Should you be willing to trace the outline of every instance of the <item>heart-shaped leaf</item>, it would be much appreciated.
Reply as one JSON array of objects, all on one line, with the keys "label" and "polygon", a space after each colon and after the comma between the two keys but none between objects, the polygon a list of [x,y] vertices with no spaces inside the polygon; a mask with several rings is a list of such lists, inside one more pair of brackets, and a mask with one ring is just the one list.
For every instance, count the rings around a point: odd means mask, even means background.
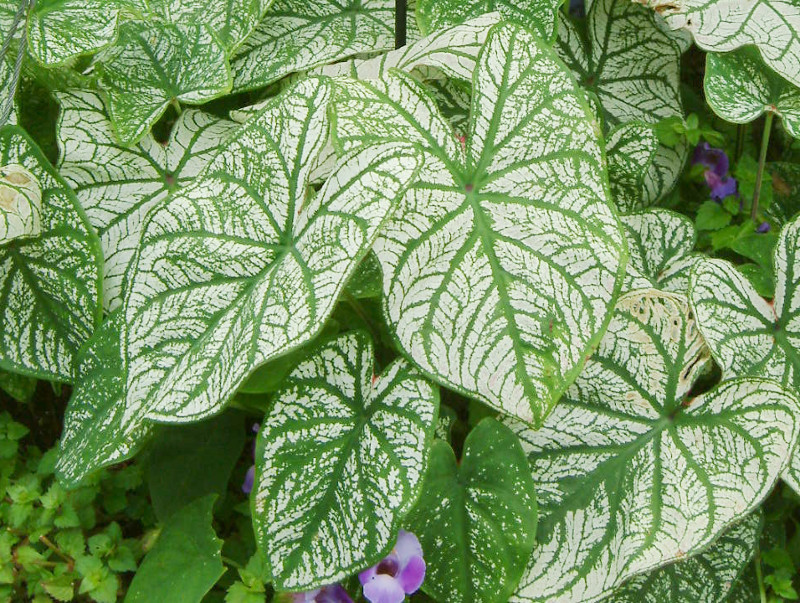
[{"label": "heart-shaped leaf", "polygon": [[[14,188],[15,200],[19,194],[31,203],[31,211],[41,197],[40,233],[35,238],[18,238],[0,246],[0,368],[41,378],[68,382],[72,380],[74,356],[79,348],[91,335],[100,317],[100,297],[102,258],[100,244],[74,194],[58,175],[29,137],[17,125],[0,128],[0,169],[10,181],[2,186],[2,198]],[[14,180],[23,176],[35,179],[36,190]]]},{"label": "heart-shaped leaf", "polygon": [[[594,0],[589,8],[585,24],[576,24],[566,18],[560,19],[556,51],[572,70],[583,87],[595,94],[599,102],[606,129],[633,122],[653,125],[665,118],[683,115],[679,84],[681,49],[678,43],[662,30],[652,12],[630,0]],[[670,190],[677,180],[688,153],[686,144],[682,143],[674,148],[659,144],[651,162],[647,162],[647,153],[637,152],[634,160],[648,171],[640,195],[632,198],[622,197],[621,208],[626,211],[653,204]],[[647,146],[653,145],[653,132],[641,134],[648,137]],[[618,146],[621,141],[610,135],[611,142]],[[616,135],[626,137],[634,133],[630,131]]]},{"label": "heart-shaped leaf", "polygon": [[239,91],[263,87],[293,72],[302,71],[359,54],[383,51],[394,48],[394,0],[276,0],[266,17],[240,49],[233,61],[234,87]]},{"label": "heart-shaped leaf", "polygon": [[787,131],[796,138],[800,137],[800,84],[794,85],[777,74],[764,64],[755,48],[747,47],[728,53],[711,53],[707,54],[704,88],[707,101],[715,113],[727,121],[738,124],[751,122],[767,111],[779,115]]},{"label": "heart-shaped leaf", "polygon": [[417,18],[424,33],[428,33],[461,23],[482,14],[497,11],[506,19],[518,22],[536,33],[542,39],[551,41],[555,38],[558,11],[564,0],[522,0],[518,1],[508,0],[418,0],[416,8]]},{"label": "heart-shaped leaf", "polygon": [[121,143],[128,146],[139,140],[162,115],[170,103],[181,102],[192,104],[204,103],[228,92],[232,86],[226,51],[209,26],[192,23],[171,24],[158,22],[128,21],[121,26],[117,43],[100,55],[100,79],[110,115]]},{"label": "heart-shaped leaf", "polygon": [[258,543],[268,559],[276,589],[299,590],[318,587],[341,579],[381,559],[395,542],[400,520],[417,498],[424,472],[438,408],[438,390],[404,360],[397,360],[376,377],[373,372],[373,346],[366,333],[349,333],[317,348],[288,376],[284,388],[275,395],[272,409],[259,430],[256,458],[256,485],[253,497],[253,520]]},{"label": "heart-shaped leaf", "polygon": [[42,191],[35,177],[23,167],[19,165],[10,164],[0,167],[0,246],[16,239],[34,237],[41,233],[42,209]]},{"label": "heart-shaped leaf", "polygon": [[750,378],[727,381],[693,399],[690,393],[696,378],[711,361],[684,296],[646,290],[621,297],[606,336],[576,382],[539,431],[509,419],[528,453],[540,506],[540,527],[536,545],[514,601],[598,601],[631,577],[701,552],[754,508],[771,492],[795,447],[800,428],[798,421],[800,403],[794,394],[769,380]]},{"label": "heart-shaped leaf", "polygon": [[104,307],[111,312],[121,303],[124,276],[139,243],[144,219],[148,211],[160,202],[171,192],[192,182],[235,129],[235,124],[195,110],[184,111],[174,125],[165,146],[148,134],[136,146],[126,147],[118,143],[99,96],[93,92],[73,90],[56,94],[62,109],[57,129],[60,150],[60,174],[70,184],[100,237],[105,257],[104,284]]},{"label": "heart-shaped leaf", "polygon": [[620,217],[625,229],[630,255],[624,289],[626,291],[651,288],[687,295],[689,286],[689,278],[692,267],[700,260],[700,254],[692,254],[697,237],[693,223],[687,217],[665,209],[654,208]]},{"label": "heart-shaped leaf", "polygon": [[787,162],[766,162],[766,175],[771,177],[773,192],[773,201],[765,210],[771,220],[780,225],[784,225],[800,213],[800,165]]},{"label": "heart-shaped leaf", "polygon": [[[763,525],[763,517],[761,511],[750,515],[729,529],[707,550],[695,556],[632,579],[603,603],[645,603],[726,601],[733,586],[755,553]],[[749,599],[747,603],[752,603],[756,599]]]},{"label": "heart-shaped leaf", "polygon": [[434,441],[420,499],[403,524],[418,537],[426,554],[427,570],[422,589],[438,601],[495,603],[507,601],[521,576],[535,542],[537,511],[533,481],[525,455],[514,433],[493,419],[487,418],[480,422],[467,436],[461,461],[457,461],[452,448],[441,440]]},{"label": "heart-shaped leaf", "polygon": [[652,172],[659,147],[659,142],[653,127],[642,122],[630,122],[621,125],[611,131],[607,137],[606,144],[609,177],[612,195],[616,205],[623,213],[634,211],[641,205],[641,200],[651,196],[649,189],[653,184]]},{"label": "heart-shaped leaf", "polygon": [[469,133],[464,148],[432,100],[414,79],[395,70],[379,81],[343,81],[334,107],[337,143],[345,149],[378,140],[415,141],[425,151],[425,165],[418,182],[406,194],[397,220],[389,223],[374,247],[384,271],[385,314],[402,348],[424,370],[444,384],[531,423],[540,423],[580,370],[587,353],[602,335],[620,284],[625,252],[619,224],[610,208],[597,124],[572,78],[548,48],[517,24],[501,24],[492,29],[479,57],[473,83],[473,101]]},{"label": "heart-shaped leaf", "polygon": [[143,233],[140,250],[129,277],[124,309],[127,332],[123,338],[126,357],[129,415],[163,421],[189,422],[218,413],[255,368],[305,343],[321,330],[348,278],[366,253],[419,168],[419,154],[407,144],[388,144],[360,150],[341,159],[333,175],[316,195],[307,185],[310,172],[327,139],[330,86],[323,78],[308,78],[278,97],[245,124],[194,182],[151,212]]},{"label": "heart-shaped leaf", "polygon": [[681,0],[677,2],[670,0],[645,0],[647,4],[664,16],[669,26],[674,29],[685,29],[691,32],[697,45],[705,50],[715,52],[726,52],[748,45],[755,45],[768,66],[800,87],[800,71],[797,67],[800,62],[800,11],[796,0],[753,0],[744,5],[741,0]]}]

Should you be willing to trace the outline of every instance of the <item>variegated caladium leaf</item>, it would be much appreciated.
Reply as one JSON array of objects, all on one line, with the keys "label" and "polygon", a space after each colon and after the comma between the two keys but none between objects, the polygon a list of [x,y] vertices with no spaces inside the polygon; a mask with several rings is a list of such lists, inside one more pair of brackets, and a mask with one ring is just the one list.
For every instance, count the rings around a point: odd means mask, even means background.
[{"label": "variegated caladium leaf", "polygon": [[625,291],[650,288],[688,295],[689,279],[692,267],[700,260],[701,256],[693,253],[697,235],[692,221],[683,215],[664,209],[653,208],[620,217],[624,226],[630,255],[624,288]]},{"label": "variegated caladium leaf", "polygon": [[515,434],[505,426],[491,418],[486,418],[470,431],[464,443],[462,458],[459,462],[449,444],[440,440],[434,441],[420,499],[404,522],[405,526],[419,537],[423,551],[428,551],[426,575],[422,588],[436,600],[453,603],[479,601],[483,603],[505,602],[514,590],[534,546],[537,518],[535,491],[527,460]]},{"label": "variegated caladium leaf", "polygon": [[[556,51],[573,71],[581,85],[597,96],[606,130],[611,130],[629,122],[644,122],[609,137],[612,144],[619,147],[624,138],[639,135],[648,137],[644,142],[648,150],[653,143],[654,132],[642,132],[646,124],[653,125],[665,118],[683,115],[679,84],[681,48],[678,43],[663,31],[656,22],[656,16],[645,8],[627,0],[594,0],[589,8],[584,31],[580,29],[584,24],[576,24],[566,18],[560,18]],[[620,208],[625,211],[652,205],[674,186],[688,154],[687,144],[682,143],[674,148],[659,144],[651,162],[646,161],[646,150],[635,157],[630,155],[647,174],[640,186],[639,195],[627,185],[628,194],[620,197]]]},{"label": "variegated caladium leaf", "polygon": [[474,76],[471,118],[465,147],[459,141],[433,101],[413,78],[394,70],[380,81],[341,81],[334,109],[336,143],[345,150],[378,140],[405,140],[417,143],[425,151],[425,164],[419,179],[404,197],[397,220],[389,223],[374,247],[384,271],[385,314],[402,349],[424,370],[440,382],[525,421],[539,424],[580,370],[587,354],[603,333],[620,285],[626,251],[619,224],[610,207],[597,125],[579,89],[549,48],[520,26],[506,23],[492,29],[480,54]]},{"label": "variegated caladium leaf", "polygon": [[771,221],[782,226],[800,213],[800,165],[792,162],[766,162],[766,172],[772,180],[774,196],[773,200],[765,210]]},{"label": "variegated caladium leaf", "polygon": [[34,175],[20,165],[11,164],[0,167],[0,246],[16,239],[34,237],[41,233],[42,209],[42,191]]},{"label": "variegated caladium leaf", "polygon": [[136,145],[129,147],[119,144],[110,121],[106,115],[100,96],[90,91],[69,91],[56,94],[62,110],[57,126],[57,136],[60,148],[60,175],[70,184],[100,237],[105,258],[104,281],[104,307],[111,312],[121,304],[124,277],[139,242],[144,219],[149,210],[160,202],[171,192],[192,182],[235,129],[237,124],[194,110],[184,111],[176,121],[164,146],[148,134]]},{"label": "variegated caladium leaf", "polygon": [[655,158],[659,148],[659,142],[653,127],[642,122],[629,122],[613,129],[609,134],[606,141],[609,179],[613,198],[617,207],[624,213],[633,211],[640,206],[642,198],[650,196],[648,188],[653,184],[652,173]]},{"label": "variegated caladium leaf", "polygon": [[126,415],[125,395],[126,387],[121,335],[123,328],[121,310],[110,315],[96,331],[79,354],[76,363],[75,385],[66,410],[56,470],[59,481],[68,488],[76,487],[92,474],[104,467],[129,459],[148,443],[155,431],[155,427],[150,423],[133,420]]},{"label": "variegated caladium leaf", "polygon": [[738,0],[642,0],[642,4],[648,5],[664,16],[668,25],[673,29],[686,29],[691,33],[698,46],[705,50],[715,52],[726,52],[748,45],[755,45],[766,63],[775,71],[800,87],[800,71],[797,67],[800,62],[800,6],[796,0],[755,0],[745,3]]},{"label": "variegated caladium leaf", "polygon": [[513,601],[598,601],[634,576],[702,552],[727,529],[753,510],[770,493],[794,450],[799,432],[797,396],[771,380],[748,378],[726,381],[696,398],[690,395],[695,380],[710,363],[710,356],[684,296],[645,289],[621,297],[608,330],[596,354],[539,431],[509,418],[508,422],[518,434],[531,464],[541,514],[537,543]]},{"label": "variegated caladium leaf", "polygon": [[253,520],[257,541],[268,562],[275,587],[279,590],[303,590],[330,584],[380,560],[394,544],[401,521],[419,494],[438,409],[438,390],[405,360],[396,360],[379,375],[373,374],[373,347],[368,335],[360,331],[338,337],[310,353],[287,377],[284,388],[275,395],[272,409],[259,430],[256,457],[256,484],[252,498]]},{"label": "variegated caladium leaf", "polygon": [[[40,233],[32,238],[17,238],[0,246],[0,368],[40,378],[68,382],[72,381],[74,357],[78,349],[92,334],[101,314],[100,301],[102,254],[99,242],[74,194],[23,130],[16,126],[6,126],[0,130],[0,170],[4,200],[11,186],[17,195],[41,197]],[[35,179],[35,186],[17,181],[22,177]]]},{"label": "variegated caladium leaf", "polygon": [[106,98],[109,113],[120,141],[125,146],[129,146],[143,137],[172,102],[200,104],[227,93],[231,87],[231,78],[226,51],[208,25],[193,24],[170,24],[157,22],[129,21],[121,26],[117,43],[100,55],[100,82]]},{"label": "variegated caladium leaf", "polygon": [[754,555],[763,526],[763,514],[759,511],[749,515],[744,519],[730,528],[707,550],[684,561],[680,561],[649,573],[638,576],[628,582],[604,603],[712,602],[726,600],[737,580]]},{"label": "variegated caladium leaf", "polygon": [[150,212],[127,285],[124,307],[126,328],[127,402],[130,416],[168,422],[191,422],[218,413],[255,368],[311,340],[322,328],[348,279],[366,253],[420,167],[420,156],[409,144],[386,144],[363,149],[340,158],[337,169],[318,193],[309,192],[308,177],[330,133],[327,113],[331,90],[327,80],[316,77],[303,80],[275,99],[238,131],[192,185],[174,194],[163,204]]},{"label": "variegated caladium leaf", "polygon": [[538,34],[541,38],[552,42],[555,38],[558,12],[563,0],[523,0],[519,1],[503,0],[417,0],[417,18],[424,34],[458,24],[480,15],[497,11],[506,19],[518,22]]},{"label": "variegated caladium leaf", "polygon": [[[0,111],[5,109],[7,100],[11,94],[11,88],[14,77],[13,74],[13,69],[10,63],[5,59],[0,60]],[[7,125],[14,125],[18,123],[18,107],[16,101],[12,101],[11,110],[5,123],[0,123],[0,126]]]},{"label": "variegated caladium leaf", "polygon": [[350,57],[360,53],[377,52],[394,48],[394,0],[276,0],[264,19],[233,59],[234,85],[236,91],[256,89],[267,85],[293,72],[303,71]]},{"label": "variegated caladium leaf", "polygon": [[706,100],[716,114],[727,121],[738,124],[751,122],[766,112],[771,112],[781,117],[783,125],[790,134],[796,138],[800,137],[800,84],[795,85],[780,76],[764,64],[755,48],[747,47],[728,53],[711,53],[707,55],[704,85]]}]

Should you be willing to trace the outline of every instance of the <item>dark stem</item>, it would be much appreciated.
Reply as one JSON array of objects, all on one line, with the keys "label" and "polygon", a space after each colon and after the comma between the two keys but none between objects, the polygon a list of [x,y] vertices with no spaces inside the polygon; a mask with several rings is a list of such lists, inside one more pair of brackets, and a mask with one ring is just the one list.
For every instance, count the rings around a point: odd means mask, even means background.
[{"label": "dark stem", "polygon": [[760,602],[763,603],[767,603],[766,588],[763,579],[762,573],[760,552],[760,548],[757,547],[753,562],[754,563],[757,582],[759,588]]},{"label": "dark stem", "polygon": [[735,158],[737,162],[741,159],[744,151],[745,140],[747,125],[745,124],[740,124],[737,128],[736,144],[735,151]]},{"label": "dark stem", "polygon": [[771,111],[766,114],[763,132],[756,180],[751,213],[751,219],[755,222],[757,218],[759,200],[763,177],[767,151],[769,143],[774,115]]},{"label": "dark stem", "polygon": [[406,45],[407,31],[407,0],[395,0],[395,47],[400,48]]}]

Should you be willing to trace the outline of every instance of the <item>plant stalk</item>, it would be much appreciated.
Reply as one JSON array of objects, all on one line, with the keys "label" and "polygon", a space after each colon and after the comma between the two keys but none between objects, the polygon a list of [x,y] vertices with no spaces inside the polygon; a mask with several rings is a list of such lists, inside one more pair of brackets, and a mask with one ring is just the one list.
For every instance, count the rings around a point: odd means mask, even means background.
[{"label": "plant stalk", "polygon": [[735,153],[735,160],[738,162],[741,158],[744,152],[745,140],[747,125],[745,124],[739,124],[737,128],[736,142]]},{"label": "plant stalk", "polygon": [[767,151],[769,143],[774,115],[772,112],[768,112],[765,119],[757,172],[751,212],[751,219],[755,222],[757,219],[759,199],[760,195],[766,159]]},{"label": "plant stalk", "polygon": [[407,37],[407,0],[395,0],[395,47],[400,48],[406,45]]},{"label": "plant stalk", "polygon": [[767,603],[766,589],[764,583],[763,579],[761,566],[760,547],[756,547],[756,553],[754,559],[756,577],[759,589],[760,599],[760,603]]}]

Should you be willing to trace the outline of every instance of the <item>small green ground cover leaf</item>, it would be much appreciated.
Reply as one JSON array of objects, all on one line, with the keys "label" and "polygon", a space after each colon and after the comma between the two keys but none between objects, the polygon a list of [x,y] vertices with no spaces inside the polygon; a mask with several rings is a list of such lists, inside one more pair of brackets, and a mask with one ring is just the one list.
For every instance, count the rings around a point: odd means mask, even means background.
[{"label": "small green ground cover leaf", "polygon": [[429,465],[419,501],[403,524],[418,536],[426,555],[427,569],[423,589],[437,600],[453,603],[479,601],[483,603],[505,602],[515,589],[534,545],[537,519],[537,510],[533,479],[524,453],[515,434],[495,419],[486,418],[467,435],[460,463],[448,443],[440,440],[435,441],[431,450]]},{"label": "small green ground cover leaf", "polygon": [[364,332],[353,332],[339,337],[313,351],[287,378],[259,432],[256,459],[256,484],[253,497],[253,519],[257,540],[268,561],[275,587],[280,590],[302,590],[327,585],[381,560],[395,542],[400,521],[417,498],[422,482],[438,409],[438,390],[405,360],[396,360],[379,375],[373,374],[373,344]]}]

